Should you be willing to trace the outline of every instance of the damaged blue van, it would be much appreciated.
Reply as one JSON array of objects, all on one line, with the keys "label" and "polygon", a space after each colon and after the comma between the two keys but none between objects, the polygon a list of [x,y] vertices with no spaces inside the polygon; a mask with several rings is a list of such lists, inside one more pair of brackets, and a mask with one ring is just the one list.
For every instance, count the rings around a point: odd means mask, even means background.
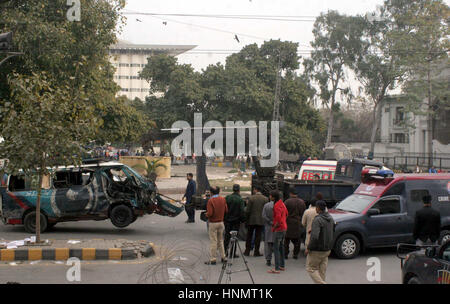
[{"label": "damaged blue van", "polygon": [[[141,216],[154,213],[165,216],[176,216],[182,212],[183,206],[170,203],[162,199],[157,193],[157,188],[155,183],[145,179],[134,170],[126,165],[115,162],[100,162],[92,164],[85,164],[79,167],[66,167],[58,168],[50,175],[44,177],[41,195],[41,214],[40,222],[41,232],[51,228],[60,222],[90,220],[98,221],[110,219],[113,225],[119,228],[123,228],[128,226]],[[6,225],[23,225],[26,231],[30,233],[35,233],[36,222],[37,178],[21,175],[12,175],[4,174],[1,181],[0,192],[0,217]]]}]

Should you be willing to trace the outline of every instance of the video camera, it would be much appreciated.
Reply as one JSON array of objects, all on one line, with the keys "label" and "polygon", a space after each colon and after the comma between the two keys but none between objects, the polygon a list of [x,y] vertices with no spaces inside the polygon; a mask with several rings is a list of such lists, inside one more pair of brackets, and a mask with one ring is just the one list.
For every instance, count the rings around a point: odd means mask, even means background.
[{"label": "video camera", "polygon": [[194,195],[191,200],[192,205],[194,206],[196,210],[207,210],[207,203],[210,198],[210,194],[206,194],[204,198],[202,196],[198,195]]}]

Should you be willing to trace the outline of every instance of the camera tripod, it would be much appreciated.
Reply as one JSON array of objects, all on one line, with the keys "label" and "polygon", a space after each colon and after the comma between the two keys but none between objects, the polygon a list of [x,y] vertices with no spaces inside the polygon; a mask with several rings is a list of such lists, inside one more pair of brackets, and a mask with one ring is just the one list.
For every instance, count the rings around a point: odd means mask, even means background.
[{"label": "camera tripod", "polygon": [[[231,283],[231,274],[246,271],[248,272],[253,285],[255,283],[251,273],[246,260],[244,256],[237,237],[238,231],[231,231],[230,233],[231,235],[229,251],[230,253],[228,259],[227,257],[227,262],[222,265],[222,269],[219,278],[218,284],[221,284],[224,274],[226,274],[225,284]],[[232,267],[234,260],[235,255],[237,250],[238,249],[240,255],[245,265],[245,269],[238,270],[232,271]]]}]

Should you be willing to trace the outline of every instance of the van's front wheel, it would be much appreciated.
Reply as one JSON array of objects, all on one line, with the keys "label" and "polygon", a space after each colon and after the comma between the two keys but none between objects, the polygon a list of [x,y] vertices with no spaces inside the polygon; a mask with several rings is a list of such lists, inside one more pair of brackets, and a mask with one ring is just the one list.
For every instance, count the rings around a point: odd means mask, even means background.
[{"label": "van's front wheel", "polygon": [[339,258],[344,259],[351,259],[355,257],[359,254],[360,250],[360,242],[358,238],[354,235],[352,234],[344,234],[338,238],[335,244],[334,251],[334,252]]},{"label": "van's front wheel", "polygon": [[[36,233],[36,211],[31,211],[25,215],[23,222],[25,230],[29,233],[33,233],[32,234]],[[48,225],[46,216],[44,214],[40,213],[40,231],[41,233],[45,231],[46,230]]]},{"label": "van's front wheel", "polygon": [[118,205],[112,208],[110,215],[110,218],[113,225],[119,228],[124,228],[131,224],[134,220],[134,217],[133,212],[131,208],[125,205]]}]

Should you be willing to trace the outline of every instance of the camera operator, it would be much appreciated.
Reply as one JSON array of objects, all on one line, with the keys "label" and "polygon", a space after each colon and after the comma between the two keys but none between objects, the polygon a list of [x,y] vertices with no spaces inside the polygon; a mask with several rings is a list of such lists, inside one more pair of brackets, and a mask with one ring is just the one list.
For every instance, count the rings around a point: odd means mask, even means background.
[{"label": "camera operator", "polygon": [[[225,214],[224,222],[225,226],[225,237],[224,242],[225,252],[228,253],[228,247],[230,242],[231,235],[230,234],[231,231],[239,231],[241,222],[245,222],[244,202],[240,194],[240,185],[236,183],[233,187],[233,194],[226,196],[226,201],[228,208],[228,213]],[[236,259],[237,258],[236,251],[236,247],[233,253],[231,252],[228,254],[230,258],[233,254]]]}]

